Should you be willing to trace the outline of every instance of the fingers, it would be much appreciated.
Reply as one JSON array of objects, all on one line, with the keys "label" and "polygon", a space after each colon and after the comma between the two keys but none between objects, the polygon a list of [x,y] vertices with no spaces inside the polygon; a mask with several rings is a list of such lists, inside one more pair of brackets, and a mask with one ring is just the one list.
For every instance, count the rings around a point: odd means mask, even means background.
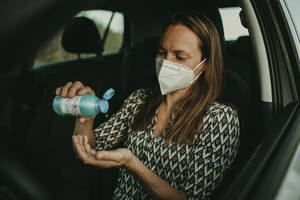
[{"label": "fingers", "polygon": [[88,142],[88,137],[87,136],[83,136],[84,145],[83,143],[86,152],[91,155],[94,156],[96,155],[96,151],[95,150],[91,148],[90,144]]},{"label": "fingers", "polygon": [[112,161],[106,161],[96,160],[92,160],[91,163],[92,165],[102,168],[107,168],[120,167],[120,164],[116,162]]},{"label": "fingers", "polygon": [[72,137],[75,149],[79,157],[85,165],[86,164],[93,165],[102,168],[122,167],[120,166],[123,165],[119,162],[114,160],[114,159],[117,155],[117,151],[106,151],[96,152],[95,150],[91,149],[90,145],[88,143],[88,138],[85,136],[78,135]]},{"label": "fingers", "polygon": [[88,164],[92,164],[95,159],[94,157],[87,153],[84,149],[82,144],[81,143],[80,137],[76,136],[74,136],[72,137],[75,149],[79,157],[83,162],[83,163]]},{"label": "fingers", "polygon": [[63,98],[67,97],[69,90],[70,86],[71,88],[72,82],[69,82],[62,88],[61,95]]},{"label": "fingers", "polygon": [[77,135],[72,137],[74,145],[77,144],[78,144],[78,146],[79,150],[83,152],[84,154],[85,152],[88,156],[91,155],[95,155],[96,153],[96,151],[91,148],[88,142],[88,137],[86,136]]},{"label": "fingers", "polygon": [[85,147],[84,144],[84,136],[80,135],[76,136],[79,138],[79,143],[82,151],[88,154],[88,152],[87,152]]},{"label": "fingers", "polygon": [[132,160],[133,161],[134,156],[131,151],[125,148],[121,148],[119,149],[108,151],[100,151],[96,152],[95,159],[101,161],[111,161],[115,163],[115,166],[122,167],[129,167],[133,164]]},{"label": "fingers", "polygon": [[78,95],[90,94],[95,95],[95,92],[89,87],[82,87],[84,88],[80,88],[79,92],[78,90]]},{"label": "fingers", "polygon": [[62,87],[58,87],[56,90],[55,94],[58,96],[61,95]]},{"label": "fingers", "polygon": [[91,150],[91,154],[90,154],[83,150],[82,144],[79,143],[81,142],[80,137],[76,136],[73,136],[73,138],[74,146],[80,159],[81,159],[84,164],[94,165],[95,166],[103,168],[107,168],[116,167],[120,166],[119,163],[112,161],[107,161],[97,160],[93,155],[97,154],[95,150]]},{"label": "fingers", "polygon": [[56,95],[61,95],[64,99],[65,97],[72,98],[77,95],[81,96],[85,94],[90,94],[95,95],[95,93],[90,87],[86,87],[79,81],[75,81],[74,83],[70,82],[67,82],[64,86],[60,87],[57,88],[55,92]]},{"label": "fingers", "polygon": [[79,137],[74,135],[73,137],[72,135],[73,144],[77,153],[78,153],[79,150],[83,152],[83,148],[81,146]]},{"label": "fingers", "polygon": [[96,152],[93,148],[90,153],[91,155],[95,156],[96,154]]},{"label": "fingers", "polygon": [[115,150],[110,150],[112,151],[98,151],[95,156],[97,158],[95,159],[102,160],[108,160],[118,162],[122,161],[123,156],[122,153]]},{"label": "fingers", "polygon": [[73,83],[69,89],[67,97],[68,96],[69,98],[73,98],[75,95],[76,97],[76,95],[81,88],[84,88],[84,85],[79,81],[77,81]]},{"label": "fingers", "polygon": [[83,145],[85,149],[85,150],[89,155],[91,152],[91,148],[88,142],[88,137],[87,136],[83,136]]}]

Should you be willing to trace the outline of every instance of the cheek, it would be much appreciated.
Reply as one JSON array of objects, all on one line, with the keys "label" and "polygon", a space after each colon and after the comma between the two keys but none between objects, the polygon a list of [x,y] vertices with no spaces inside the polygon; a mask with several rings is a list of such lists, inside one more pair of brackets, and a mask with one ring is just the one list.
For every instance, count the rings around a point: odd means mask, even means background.
[{"label": "cheek", "polygon": [[197,65],[201,62],[198,62],[198,59],[191,59],[184,64],[189,67],[189,68],[193,70],[196,66],[197,68]]},{"label": "cheek", "polygon": [[[201,58],[201,54],[200,54],[196,53],[198,54],[193,55],[191,59],[190,60],[190,65],[192,69],[193,69],[199,65],[202,61]],[[197,68],[197,71],[200,67],[201,69],[203,64]]]}]

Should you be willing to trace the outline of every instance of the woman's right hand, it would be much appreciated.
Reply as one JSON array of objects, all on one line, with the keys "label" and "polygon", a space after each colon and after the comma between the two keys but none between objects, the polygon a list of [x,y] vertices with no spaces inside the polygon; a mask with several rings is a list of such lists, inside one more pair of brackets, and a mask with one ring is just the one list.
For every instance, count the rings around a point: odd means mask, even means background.
[{"label": "woman's right hand", "polygon": [[[95,95],[95,93],[90,87],[86,86],[85,86],[79,81],[75,81],[74,83],[72,82],[68,82],[63,86],[57,88],[55,93],[56,93],[57,97],[59,95],[63,97],[64,98],[69,97],[67,98],[72,98],[76,96],[76,95],[81,96],[86,94],[90,94]],[[95,118],[94,116],[92,117],[87,117],[89,118],[81,117],[79,118],[79,122],[83,123],[87,121]]]}]

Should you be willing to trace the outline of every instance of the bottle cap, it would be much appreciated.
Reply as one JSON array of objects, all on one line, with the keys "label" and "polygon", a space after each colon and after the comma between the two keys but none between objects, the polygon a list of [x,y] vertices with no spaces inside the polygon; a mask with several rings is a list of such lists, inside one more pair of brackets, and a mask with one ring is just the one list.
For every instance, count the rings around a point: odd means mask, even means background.
[{"label": "bottle cap", "polygon": [[107,112],[109,108],[109,104],[107,100],[103,99],[100,99],[98,105],[99,110],[103,113],[106,113]]},{"label": "bottle cap", "polygon": [[111,99],[114,94],[115,94],[115,90],[112,88],[108,89],[105,93],[104,92],[103,99],[107,100]]}]

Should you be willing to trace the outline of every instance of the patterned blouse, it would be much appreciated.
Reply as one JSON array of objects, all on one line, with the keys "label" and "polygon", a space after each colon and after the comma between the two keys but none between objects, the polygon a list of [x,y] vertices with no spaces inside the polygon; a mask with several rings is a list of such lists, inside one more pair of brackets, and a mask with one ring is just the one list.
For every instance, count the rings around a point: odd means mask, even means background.
[{"label": "patterned blouse", "polygon": [[[210,106],[204,118],[204,122],[199,134],[197,134],[193,141],[181,146],[174,143],[168,143],[163,136],[152,138],[156,123],[157,115],[153,118],[151,127],[144,131],[133,131],[132,126],[134,121],[134,117],[138,112],[148,93],[146,89],[139,89],[131,94],[125,101],[121,109],[108,120],[95,129],[95,138],[96,150],[108,150],[112,149],[121,142],[153,172],[159,176],[168,183],[177,189],[184,192],[188,200],[209,199],[210,195],[220,182],[226,169],[231,165],[235,158],[237,153],[239,142],[239,121],[236,111],[230,107],[216,102]],[[124,168],[120,168],[119,176],[116,188],[114,192],[113,199],[119,199],[147,200],[151,198],[145,190],[140,182],[133,173]],[[167,128],[171,122],[172,118],[168,123]]]}]

